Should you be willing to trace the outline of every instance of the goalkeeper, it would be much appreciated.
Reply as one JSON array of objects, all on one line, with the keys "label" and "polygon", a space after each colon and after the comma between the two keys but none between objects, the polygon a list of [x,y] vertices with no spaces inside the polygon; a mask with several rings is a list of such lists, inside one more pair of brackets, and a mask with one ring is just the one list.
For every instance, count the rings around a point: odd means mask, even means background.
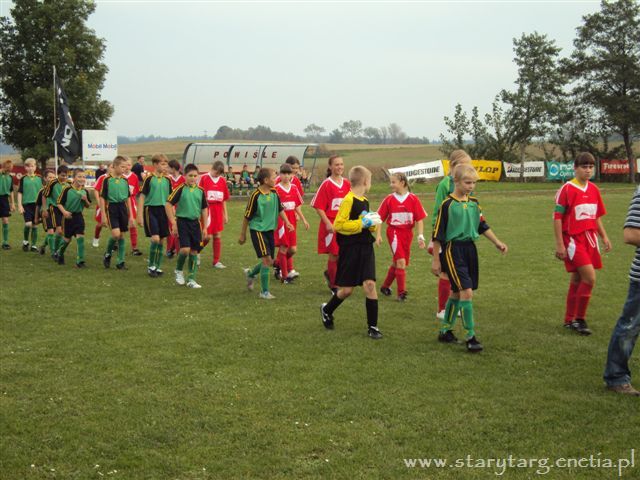
[{"label": "goalkeeper", "polygon": [[354,287],[362,286],[365,292],[366,297],[365,301],[368,327],[367,334],[371,339],[381,339],[382,335],[377,326],[378,314],[378,302],[375,279],[375,257],[373,245],[375,239],[374,234],[382,221],[377,212],[368,213],[369,203],[365,195],[371,187],[371,172],[363,166],[355,166],[349,172],[349,180],[352,188],[342,201],[333,225],[337,235],[337,242],[340,248],[340,255],[338,259],[337,273],[335,283],[338,289],[328,303],[323,303],[321,307],[321,314],[324,327],[328,329],[334,329],[334,320],[333,313],[353,291]]}]

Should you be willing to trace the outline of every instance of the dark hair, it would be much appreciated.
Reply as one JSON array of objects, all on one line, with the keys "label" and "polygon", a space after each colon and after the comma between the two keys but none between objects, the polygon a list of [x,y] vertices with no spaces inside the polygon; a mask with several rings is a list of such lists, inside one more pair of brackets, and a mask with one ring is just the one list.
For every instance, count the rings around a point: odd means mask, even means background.
[{"label": "dark hair", "polygon": [[86,172],[81,168],[74,168],[76,169],[72,169],[72,178],[75,178],[78,174]]},{"label": "dark hair", "polygon": [[173,159],[171,160],[170,160],[168,164],[170,168],[174,169],[175,170],[180,171],[181,167],[179,162],[177,160]]},{"label": "dark hair", "polygon": [[195,164],[191,163],[189,164],[187,164],[184,168],[184,173],[185,175],[192,171],[194,171],[198,172],[199,170],[197,166]]},{"label": "dark hair", "polygon": [[212,166],[212,169],[216,171],[219,174],[224,173],[225,166],[223,162],[219,160],[215,162],[214,162]]},{"label": "dark hair", "polygon": [[271,176],[274,171],[273,169],[264,167],[265,168],[260,168],[259,172],[258,170],[257,180],[260,185],[264,184],[266,179],[267,179]]},{"label": "dark hair", "polygon": [[60,165],[57,170],[57,174],[61,174],[65,173],[68,174],[69,170],[69,168],[65,165]]},{"label": "dark hair", "polygon": [[339,158],[341,158],[340,155],[334,154],[335,155],[331,155],[328,159],[328,165],[329,167],[327,169],[326,176],[327,178],[331,176],[331,168],[330,168],[332,164],[334,159]]},{"label": "dark hair", "polygon": [[287,163],[281,165],[280,170],[279,170],[282,175],[284,173],[291,174],[293,171],[291,167],[291,164]]},{"label": "dark hair", "polygon": [[138,155],[137,159],[138,161],[142,158],[143,159],[146,157],[143,155]]},{"label": "dark hair", "polygon": [[285,161],[286,164],[293,165],[300,165],[300,162],[298,158],[294,156],[288,156],[286,160]]},{"label": "dark hair", "polygon": [[574,162],[574,167],[577,167],[583,165],[595,165],[595,159],[593,155],[589,152],[581,152],[576,158]]},{"label": "dark hair", "polygon": [[49,174],[54,174],[55,176],[55,172],[51,169],[46,169],[42,172],[42,176],[45,177]]}]

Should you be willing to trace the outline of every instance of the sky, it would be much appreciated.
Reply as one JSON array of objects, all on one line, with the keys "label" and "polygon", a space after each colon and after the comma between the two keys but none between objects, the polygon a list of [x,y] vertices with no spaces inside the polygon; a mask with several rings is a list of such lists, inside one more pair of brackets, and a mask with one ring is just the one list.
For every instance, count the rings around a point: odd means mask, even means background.
[{"label": "sky", "polygon": [[[108,127],[121,135],[133,136],[153,134],[167,136],[213,134],[221,124],[243,129],[262,124],[274,130],[302,134],[305,127],[313,122],[329,132],[347,120],[361,120],[366,128],[398,123],[408,135],[436,139],[445,129],[443,117],[452,114],[457,102],[469,112],[476,104],[482,113],[489,111],[494,97],[502,88],[511,89],[517,73],[513,60],[513,38],[536,30],[554,39],[566,57],[570,54],[576,27],[580,25],[582,16],[599,10],[598,1],[531,1],[527,2],[483,1],[377,1],[245,1],[225,2],[203,1],[97,1],[97,8],[87,23],[107,44],[104,60],[109,69],[103,95],[116,109]],[[1,5],[6,15],[7,1]]]}]

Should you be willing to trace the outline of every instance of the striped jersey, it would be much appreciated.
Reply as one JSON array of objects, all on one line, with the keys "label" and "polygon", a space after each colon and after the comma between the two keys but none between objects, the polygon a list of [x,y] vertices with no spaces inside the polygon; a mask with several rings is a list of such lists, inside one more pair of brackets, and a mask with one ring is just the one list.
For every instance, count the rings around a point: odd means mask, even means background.
[{"label": "striped jersey", "polygon": [[[626,220],[623,228],[633,228],[640,229],[640,185],[634,195],[631,202]],[[634,259],[631,265],[630,274],[630,279],[635,282],[640,282],[640,247],[637,246]]]}]

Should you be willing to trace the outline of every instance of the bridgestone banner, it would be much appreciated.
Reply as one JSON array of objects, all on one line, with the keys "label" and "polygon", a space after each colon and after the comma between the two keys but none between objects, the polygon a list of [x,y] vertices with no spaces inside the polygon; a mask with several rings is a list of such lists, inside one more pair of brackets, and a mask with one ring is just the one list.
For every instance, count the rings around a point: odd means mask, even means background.
[{"label": "bridgestone banner", "polygon": [[394,168],[388,170],[390,175],[396,173],[404,173],[407,177],[408,180],[425,179],[440,178],[444,176],[444,169],[441,161],[433,161],[404,167]]},{"label": "bridgestone banner", "polygon": [[[479,180],[490,181],[499,181],[502,173],[502,162],[493,160],[472,160],[472,164],[479,176]],[[449,160],[444,160],[442,161],[445,172],[445,176],[449,174]]]},{"label": "bridgestone banner", "polygon": [[626,160],[601,160],[601,174],[606,175],[628,175],[630,171],[629,162]]},{"label": "bridgestone banner", "polygon": [[[524,172],[523,176],[528,178],[533,177],[544,177],[545,173],[544,168],[544,161],[534,161],[530,162],[524,162]],[[522,169],[522,164],[517,164],[505,162],[504,163],[505,174],[507,178],[520,178],[521,173]]]}]

